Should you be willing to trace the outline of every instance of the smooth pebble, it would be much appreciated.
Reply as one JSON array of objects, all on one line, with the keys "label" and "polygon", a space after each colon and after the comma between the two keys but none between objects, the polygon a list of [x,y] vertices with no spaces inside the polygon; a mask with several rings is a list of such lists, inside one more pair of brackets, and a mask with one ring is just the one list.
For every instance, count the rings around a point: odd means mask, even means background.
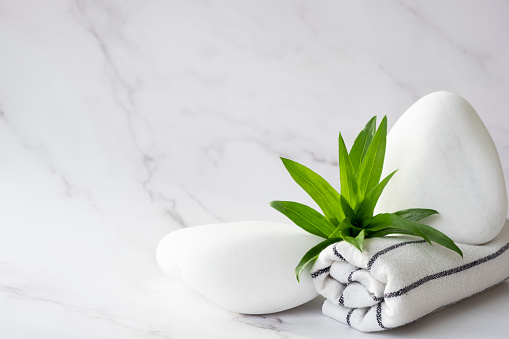
[{"label": "smooth pebble", "polygon": [[381,196],[375,212],[390,212],[410,208],[429,208],[437,210],[440,214],[428,218],[423,222],[443,232],[456,242],[468,244],[481,244],[490,241],[500,232],[506,219],[508,204],[504,175],[497,151],[488,131],[473,107],[463,98],[450,92],[442,91],[429,94],[418,101],[407,110],[395,124],[388,135],[387,146],[383,175],[398,169]]},{"label": "smooth pebble", "polygon": [[277,312],[292,308],[307,302],[316,297],[317,293],[308,270],[303,273],[299,283],[296,279],[294,269],[304,254],[323,239],[307,233],[303,231],[295,225],[272,222],[249,221],[242,222],[208,225],[186,228],[169,234],[161,240],[157,250],[157,260],[164,272],[187,283],[210,300],[226,309],[236,312],[248,314],[263,314]]}]

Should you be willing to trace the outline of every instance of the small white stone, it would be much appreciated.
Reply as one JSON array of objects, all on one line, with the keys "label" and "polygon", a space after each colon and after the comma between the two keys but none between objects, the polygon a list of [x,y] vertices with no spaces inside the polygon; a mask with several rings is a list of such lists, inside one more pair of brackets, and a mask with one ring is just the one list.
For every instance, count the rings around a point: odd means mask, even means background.
[{"label": "small white stone", "polygon": [[187,228],[168,234],[160,243],[157,250],[157,260],[164,272],[187,283],[207,298],[228,310],[248,314],[263,314],[277,312],[298,306],[316,297],[317,293],[308,270],[303,273],[299,283],[296,279],[294,271],[295,267],[306,252],[324,239],[308,234],[295,225],[270,222],[249,221],[243,222],[209,225]]},{"label": "small white stone", "polygon": [[490,241],[499,233],[505,222],[508,206],[505,182],[499,156],[489,133],[474,109],[465,99],[452,93],[443,91],[429,94],[418,101],[405,112],[392,128],[388,136],[383,177],[398,168],[398,170],[382,194],[375,213],[390,212],[410,208],[429,208],[437,210],[441,215],[426,218],[425,223],[443,232],[456,242],[470,244],[480,244]]}]

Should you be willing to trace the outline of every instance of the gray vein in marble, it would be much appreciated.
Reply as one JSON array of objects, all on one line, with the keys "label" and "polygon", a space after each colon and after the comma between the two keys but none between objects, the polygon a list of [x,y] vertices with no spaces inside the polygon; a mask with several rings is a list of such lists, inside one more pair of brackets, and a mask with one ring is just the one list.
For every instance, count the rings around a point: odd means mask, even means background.
[{"label": "gray vein in marble", "polygon": [[271,138],[265,138],[266,135],[260,134],[259,138],[257,138],[245,135],[241,136],[237,136],[225,137],[215,141],[201,148],[201,150],[215,165],[219,164],[213,159],[215,158],[211,155],[212,151],[217,151],[218,153],[222,153],[225,145],[232,145],[236,143],[243,142],[253,143],[258,146],[262,149],[268,154],[274,154],[275,157],[279,152],[275,149],[273,145],[269,140]]},{"label": "gray vein in marble", "polygon": [[[115,63],[109,51],[106,43],[94,26],[92,22],[88,20],[81,1],[76,1],[76,8],[78,12],[76,16],[86,30],[94,39],[97,43],[106,63],[107,67],[108,75],[111,81],[112,88],[118,105],[126,114],[130,134],[134,145],[141,157],[142,162],[147,174],[146,178],[141,183],[144,190],[152,202],[159,200],[164,202],[162,209],[165,213],[169,215],[176,224],[182,227],[189,226],[182,216],[177,212],[175,199],[168,198],[159,193],[154,192],[149,185],[153,177],[157,170],[157,163],[154,157],[144,150],[138,139],[135,127],[134,119],[141,121],[145,128],[150,130],[150,123],[136,112],[135,95],[137,89],[125,80]],[[194,201],[206,212],[210,214],[221,222],[223,220],[212,213],[194,196],[179,183],[181,187],[187,194]],[[112,16],[111,9],[105,8],[109,16]],[[126,99],[124,103],[121,97],[122,91]]]},{"label": "gray vein in marble", "polygon": [[377,66],[382,72],[384,74],[391,80],[395,83],[396,86],[406,93],[411,96],[411,101],[416,101],[421,97],[418,93],[414,86],[408,83],[398,79],[382,65]]},{"label": "gray vein in marble", "polygon": [[[136,113],[136,106],[134,98],[137,89],[125,80],[115,63],[104,40],[98,32],[93,23],[87,17],[84,6],[92,4],[77,0],[74,7],[76,9],[75,18],[81,23],[84,28],[93,38],[96,42],[104,58],[106,65],[107,74],[110,81],[117,104],[126,115],[127,123],[128,121],[129,132],[132,137],[132,141],[135,147],[141,156],[142,163],[147,173],[147,177],[142,183],[145,188],[150,181],[154,171],[153,165],[154,161],[153,157],[146,152],[141,146],[135,130],[134,123],[135,118],[142,122],[145,128],[150,129],[148,121],[140,115]],[[107,13],[109,17],[112,17],[112,12],[110,8],[101,8]],[[121,95],[123,94],[126,99],[122,100]]]},{"label": "gray vein in marble", "polygon": [[185,222],[184,218],[179,214],[176,208],[177,204],[176,200],[175,199],[165,198],[162,194],[158,194],[158,199],[164,202],[165,202],[165,206],[163,206],[163,210],[174,220],[177,225],[183,228],[187,227],[189,226],[187,222]]},{"label": "gray vein in marble", "polygon": [[205,212],[214,218],[219,222],[225,222],[225,220],[213,212],[203,204],[203,202],[198,199],[195,195],[191,193],[191,191],[184,186],[180,181],[177,181],[178,186],[183,190],[189,198],[193,201]]},{"label": "gray vein in marble", "polygon": [[240,314],[239,316],[232,319],[233,321],[245,324],[259,328],[274,331],[279,335],[281,339],[289,338],[290,336],[282,332],[284,331],[282,327],[285,323],[280,317],[264,315],[248,315]]},{"label": "gray vein in marble", "polygon": [[198,204],[204,211],[212,216],[220,222],[225,222],[225,220],[216,214],[214,213],[209,209],[194,195],[190,193],[190,191],[184,188],[183,187],[184,190],[190,198]]},{"label": "gray vein in marble", "polygon": [[296,5],[295,9],[298,17],[300,21],[304,23],[309,29],[313,35],[313,36],[318,37],[318,31],[314,25],[309,19],[309,13],[306,7],[302,4],[303,5]]},{"label": "gray vein in marble", "polygon": [[[166,196],[161,192],[156,192],[149,187],[148,181],[143,187],[146,193],[149,197],[152,203],[162,202],[162,208],[165,214],[169,215],[172,220],[180,227],[186,227],[190,226],[183,216],[178,212],[177,205],[177,200]],[[179,179],[177,173],[167,170],[173,174],[171,176],[175,179],[174,183],[204,212],[211,216],[219,222],[224,222],[224,219],[219,216],[206,207],[204,203],[197,198],[190,190],[185,187]],[[156,171],[151,175],[156,175]]]},{"label": "gray vein in marble", "polygon": [[448,43],[457,50],[463,54],[474,59],[482,70],[485,70],[485,62],[488,58],[488,55],[484,55],[472,52],[468,49],[457,42],[453,39],[437,26],[433,24],[424,16],[404,1],[400,0],[400,3],[403,9],[404,9],[420,20],[424,24],[430,28],[434,31]]},{"label": "gray vein in marble", "polygon": [[[31,302],[39,302],[48,303],[66,310],[93,320],[107,321],[119,327],[133,331],[148,334],[155,337],[170,339],[173,337],[170,334],[164,331],[156,330],[147,330],[123,323],[121,319],[117,319],[112,315],[99,310],[95,310],[87,309],[52,299],[36,296],[29,295],[25,289],[3,285],[0,285],[0,291],[2,291],[9,296],[13,298],[22,299]],[[123,317],[122,319],[134,322],[140,322],[137,320]]]},{"label": "gray vein in marble", "polygon": [[[276,155],[286,153],[281,150],[283,142],[271,142],[274,141],[282,140],[295,145],[296,141],[303,141],[303,136],[286,131],[283,136],[279,130],[277,134],[272,132],[264,126],[261,126],[247,119],[240,119],[235,116],[229,115],[223,112],[215,111],[213,114],[217,124],[220,118],[225,123],[232,124],[232,130],[236,130],[240,127],[245,129],[241,136],[225,136],[207,145],[202,146],[201,150],[212,162],[217,167],[218,164],[211,155],[211,151],[218,151],[222,153],[223,145],[232,144],[236,142],[251,142],[257,145],[269,154]],[[193,110],[185,109],[180,112],[181,116],[188,115],[195,117],[196,115],[207,116],[211,115],[210,109],[202,107]],[[303,150],[310,154],[315,161],[328,163],[331,165],[338,165],[338,163],[332,160],[327,160],[319,157],[315,154],[311,154],[311,151]]]},{"label": "gray vein in marble", "polygon": [[314,152],[305,148],[302,150],[312,158],[314,162],[319,163],[327,164],[333,167],[337,167],[339,166],[339,162],[335,160],[328,158],[324,158],[319,156]]},{"label": "gray vein in marble", "polygon": [[11,121],[0,103],[0,120],[13,134],[18,140],[21,146],[29,152],[35,155],[41,164],[48,169],[51,174],[59,178],[64,188],[66,198],[67,197],[80,196],[84,196],[94,208],[99,209],[93,196],[90,191],[78,189],[69,179],[67,175],[62,170],[58,170],[55,166],[49,151],[41,145],[33,145],[28,143],[22,133],[11,122]]}]

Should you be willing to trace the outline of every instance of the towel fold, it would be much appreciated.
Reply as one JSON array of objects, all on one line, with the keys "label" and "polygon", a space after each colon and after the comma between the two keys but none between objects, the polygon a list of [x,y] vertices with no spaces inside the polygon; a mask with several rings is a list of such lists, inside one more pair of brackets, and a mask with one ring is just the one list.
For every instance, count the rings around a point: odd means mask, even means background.
[{"label": "towel fold", "polygon": [[319,293],[326,298],[322,309],[323,314],[363,332],[380,331],[408,324],[444,307],[480,292],[501,282],[509,277],[509,219],[496,239],[482,245],[458,245],[464,253],[464,259],[454,252],[436,244],[432,246],[421,239],[405,236],[365,239],[363,253],[345,241],[331,245],[322,251],[311,270],[315,285]]}]

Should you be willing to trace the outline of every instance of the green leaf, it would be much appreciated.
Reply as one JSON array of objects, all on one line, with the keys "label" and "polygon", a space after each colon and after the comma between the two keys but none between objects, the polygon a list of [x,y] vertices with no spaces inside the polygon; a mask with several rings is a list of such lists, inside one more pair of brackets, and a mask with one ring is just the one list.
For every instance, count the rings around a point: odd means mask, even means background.
[{"label": "green leaf", "polygon": [[396,228],[392,228],[388,227],[377,231],[371,231],[367,229],[366,230],[366,237],[368,238],[372,238],[383,237],[387,235],[393,234],[397,234],[416,235],[412,233],[414,232],[407,231],[403,229]]},{"label": "green leaf", "polygon": [[358,205],[359,199],[359,189],[356,175],[345,144],[340,132],[338,141],[339,147],[339,162],[340,172],[341,194],[349,203],[353,208]]},{"label": "green leaf", "polygon": [[[367,220],[365,229],[370,233],[369,237],[378,237],[381,235],[376,235],[378,231],[383,231],[387,229],[391,229],[394,230],[390,233],[395,233],[408,234],[418,236],[424,238],[427,242],[431,242],[430,241],[426,234],[421,231],[419,227],[415,223],[402,218],[394,214],[386,213],[381,213],[383,214],[378,214],[372,218]],[[391,234],[387,233],[383,235]],[[376,236],[372,235],[375,234]]]},{"label": "green leaf", "polygon": [[365,237],[365,231],[363,228],[356,237],[352,237],[347,234],[348,230],[349,229],[346,229],[341,232],[341,237],[347,242],[353,245],[357,248],[362,252],[364,239]]},{"label": "green leaf", "polygon": [[338,140],[341,190],[340,194],[318,174],[306,167],[292,160],[281,158],[292,178],[309,194],[322,210],[324,215],[310,207],[295,202],[285,201],[271,201],[272,207],[284,214],[300,227],[310,233],[327,239],[307,252],[296,268],[295,272],[298,280],[306,266],[313,262],[321,251],[330,244],[344,239],[362,251],[364,239],[385,236],[391,234],[406,234],[421,237],[431,244],[431,242],[437,243],[462,255],[461,251],[451,239],[439,231],[429,226],[417,222],[438,212],[431,209],[409,209],[391,213],[384,213],[373,216],[375,207],[385,187],[397,171],[392,172],[380,182],[387,143],[387,117],[383,118],[377,130],[376,125],[376,117],[373,117],[358,135],[349,153],[340,132]]},{"label": "green leaf", "polygon": [[384,117],[370,145],[366,155],[359,168],[358,178],[359,188],[359,192],[363,198],[367,192],[369,192],[379,183],[383,167],[386,146],[387,126],[387,118]]},{"label": "green leaf", "polygon": [[346,218],[347,218],[352,222],[357,221],[357,217],[355,212],[349,203],[344,196],[341,196],[341,202],[342,208]]},{"label": "green leaf", "polygon": [[296,162],[285,158],[281,158],[284,165],[296,183],[300,185],[311,197],[318,205],[325,215],[334,226],[337,226],[344,218],[344,214],[341,207],[340,196],[338,192],[324,179],[319,175],[305,166]]},{"label": "green leaf", "polygon": [[340,225],[337,226],[333,233],[329,235],[329,238],[340,238],[341,236],[341,231],[342,231],[347,228],[352,227],[353,227],[349,218],[344,218]]},{"label": "green leaf", "polygon": [[322,250],[323,251],[326,247],[332,244],[337,243],[343,239],[328,239],[318,244],[309,250],[303,257],[298,264],[295,269],[296,278],[300,283],[300,277],[306,266],[313,263],[316,259]]},{"label": "green leaf", "polygon": [[415,224],[423,234],[424,234],[432,241],[449,249],[454,251],[463,257],[463,253],[455,243],[447,236],[443,233],[427,225],[421,224],[416,222]]},{"label": "green leaf", "polygon": [[[431,241],[443,246],[449,249],[454,251],[463,257],[463,253],[451,239],[441,232],[427,225],[422,224],[413,222],[413,223],[420,233],[426,236],[425,240],[427,240],[431,245]],[[373,233],[369,233],[369,238],[380,237],[390,234],[399,234],[418,235],[411,231],[395,227],[388,227],[381,230],[377,231]]]},{"label": "green leaf", "polygon": [[269,205],[286,216],[301,228],[310,233],[321,237],[326,238],[335,230],[335,227],[321,214],[312,208],[296,202],[286,201],[272,201]]},{"label": "green leaf", "polygon": [[439,214],[436,210],[430,209],[425,209],[416,208],[412,209],[408,209],[395,212],[393,214],[397,215],[402,218],[413,222],[416,222],[434,214]]},{"label": "green leaf", "polygon": [[356,212],[359,218],[363,220],[373,217],[374,209],[377,203],[382,192],[389,181],[396,172],[398,170],[395,170],[385,178],[368,193],[360,204]]},{"label": "green leaf", "polygon": [[349,154],[355,173],[358,173],[359,166],[361,162],[365,156],[370,145],[374,135],[376,131],[376,116],[374,116],[366,125],[356,138],[354,143],[351,149]]}]

